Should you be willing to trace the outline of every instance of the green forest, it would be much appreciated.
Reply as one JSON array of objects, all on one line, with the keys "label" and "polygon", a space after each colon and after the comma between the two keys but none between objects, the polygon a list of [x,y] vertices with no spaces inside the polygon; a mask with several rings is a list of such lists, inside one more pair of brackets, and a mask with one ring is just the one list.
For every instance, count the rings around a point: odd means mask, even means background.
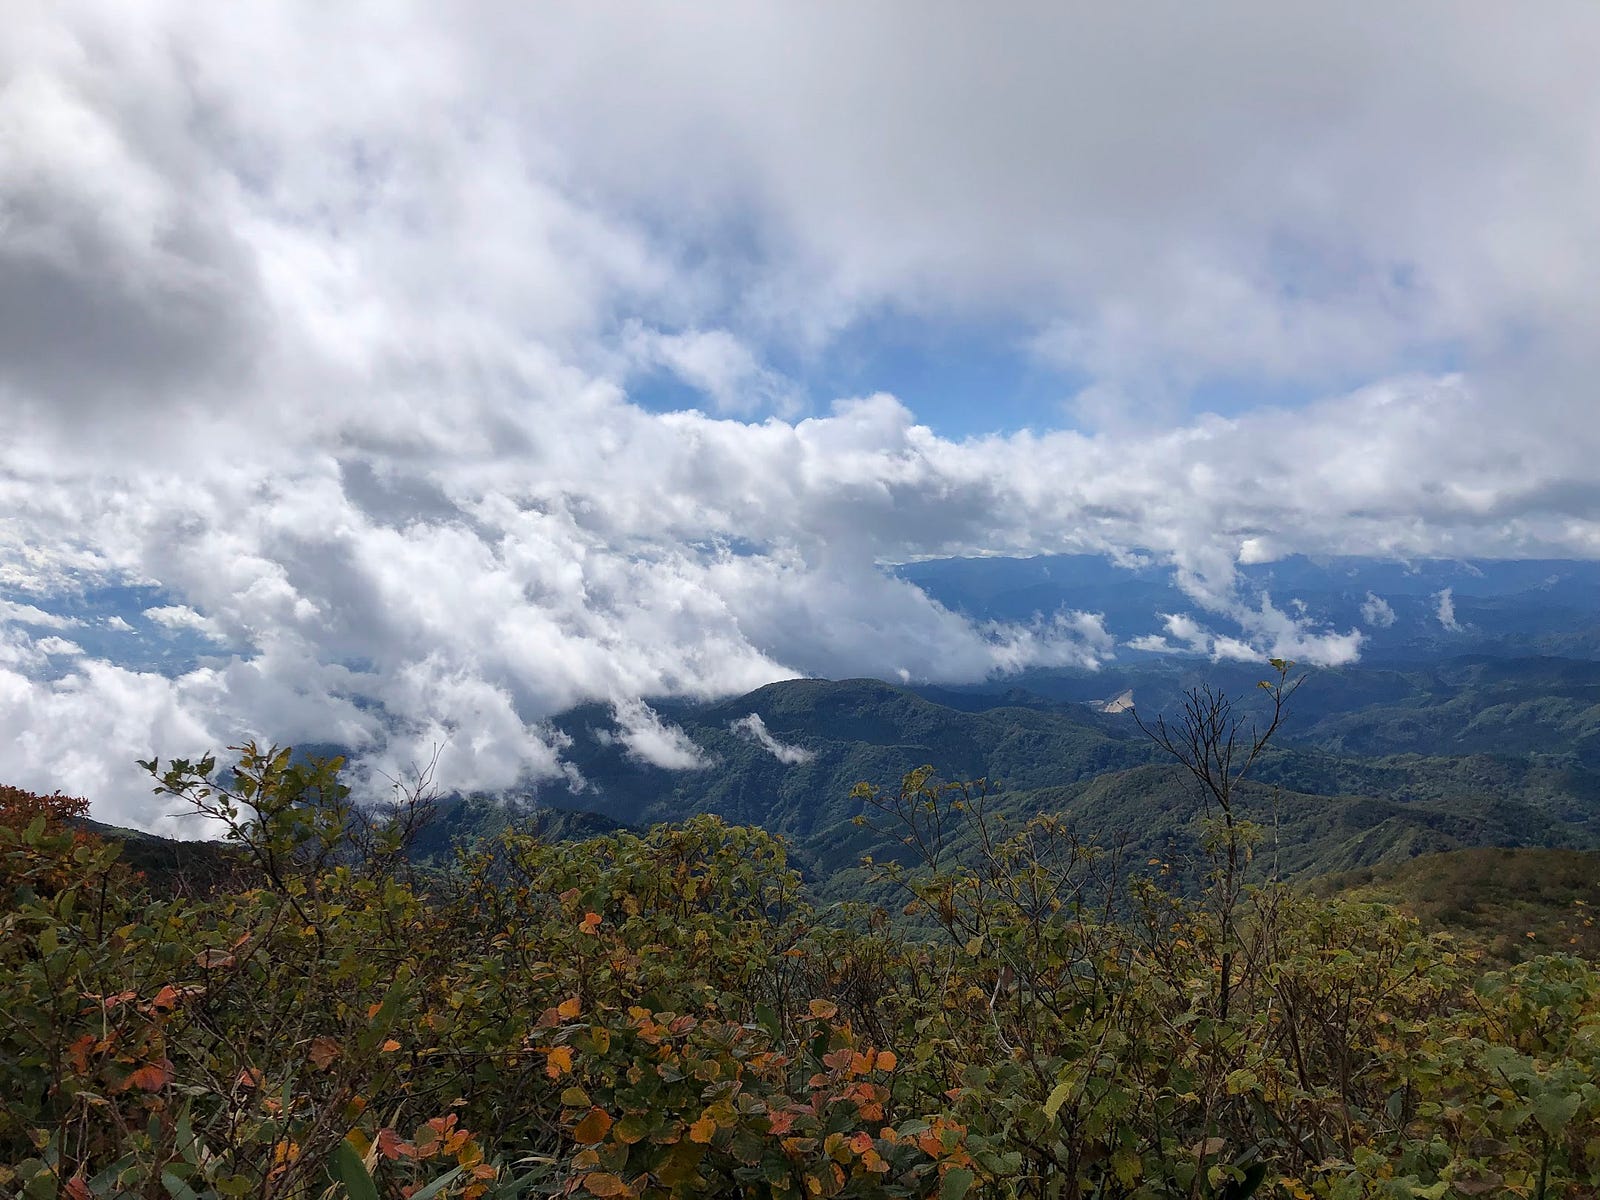
[{"label": "green forest", "polygon": [[1522,850],[1516,877],[1550,886],[1482,893],[1486,851],[1441,855],[1301,885],[1271,865],[1272,832],[1246,775],[1263,760],[1292,685],[1281,663],[1261,722],[1236,716],[1225,695],[1204,688],[1147,733],[1198,799],[1195,843],[1167,857],[1096,847],[1059,813],[1017,818],[983,781],[946,781],[927,768],[849,793],[850,827],[880,852],[854,868],[867,900],[824,900],[796,868],[783,837],[706,813],[642,830],[513,820],[444,854],[414,853],[434,805],[415,788],[379,812],[353,805],[338,762],[245,745],[233,760],[146,762],[156,789],[221,823],[227,840],[171,854],[86,824],[84,800],[0,789],[0,1188],[25,1197],[876,1197],[1592,1197],[1600,1185],[1600,991],[1581,851]]}]

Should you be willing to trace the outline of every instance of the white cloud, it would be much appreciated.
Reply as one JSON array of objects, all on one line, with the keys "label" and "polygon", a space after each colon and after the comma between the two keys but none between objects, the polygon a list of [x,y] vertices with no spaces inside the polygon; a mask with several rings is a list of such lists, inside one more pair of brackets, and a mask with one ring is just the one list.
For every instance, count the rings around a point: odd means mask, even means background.
[{"label": "white cloud", "polygon": [[713,329],[670,334],[638,331],[628,338],[629,348],[645,362],[665,365],[686,384],[704,393],[711,400],[714,411],[723,414],[747,415],[760,412],[776,412],[787,417],[795,414],[800,400],[796,386],[761,364],[755,354],[741,341],[725,329]]},{"label": "white cloud", "polygon": [[1124,644],[1135,651],[1166,654],[1173,651],[1174,647],[1163,636],[1154,634],[1144,634],[1129,640]]},{"label": "white cloud", "polygon": [[0,599],[0,622],[59,629],[68,628],[78,623],[73,618],[48,612],[32,605]]},{"label": "white cloud", "polygon": [[[394,772],[440,745],[443,786],[496,788],[540,778],[575,785],[548,717],[579,701],[724,695],[801,673],[958,681],[1034,665],[1103,663],[1126,634],[1083,612],[978,628],[880,567],[938,554],[1097,551],[1169,562],[1206,617],[1127,644],[1340,663],[1359,653],[1361,632],[1326,628],[1241,586],[1237,566],[1293,553],[1600,557],[1599,427],[1590,417],[1599,299],[1596,10],[1559,6],[1538,23],[1485,10],[1320,8],[1264,23],[1247,7],[1164,14],[1030,10],[943,22],[909,7],[704,10],[643,4],[623,23],[599,9],[249,5],[181,12],[158,5],[23,3],[0,41],[0,578],[7,622],[65,630],[48,599],[103,584],[159,585],[173,600],[150,618],[215,635],[217,655],[172,680],[6,638],[0,779],[83,791],[121,820],[158,819],[132,757],[197,752],[248,736],[349,744],[363,772]],[[990,329],[1071,370],[1094,427],[951,439],[918,422],[919,396],[860,395],[813,412],[796,378],[853,352],[848,334],[878,320]],[[652,365],[704,392],[713,414],[644,412],[624,390]],[[1321,397],[1282,409],[1250,401],[1252,387]],[[673,740],[637,715],[630,727],[670,758]]]},{"label": "white cloud", "polygon": [[1456,617],[1453,596],[1453,589],[1447,587],[1435,594],[1434,598],[1436,602],[1436,615],[1442,627],[1449,632],[1461,632],[1463,628],[1458,622]]},{"label": "white cloud", "polygon": [[754,742],[762,747],[778,761],[787,765],[799,765],[811,761],[815,753],[801,746],[782,743],[771,734],[760,715],[756,713],[751,713],[730,723],[730,729],[736,734]]},{"label": "white cloud", "polygon": [[[208,619],[187,605],[176,604],[146,608],[141,615],[147,619],[172,630],[188,629],[209,636],[215,636],[216,626]],[[122,626],[127,627],[125,621]]]},{"label": "white cloud", "polygon": [[680,728],[666,722],[650,706],[639,700],[617,701],[611,708],[619,730],[618,739],[626,749],[628,756],[642,763],[672,771],[699,770],[713,765],[713,760]]},{"label": "white cloud", "polygon": [[1395,623],[1397,618],[1392,606],[1383,598],[1369,591],[1361,606],[1362,619],[1367,625],[1385,629],[1392,627]]}]

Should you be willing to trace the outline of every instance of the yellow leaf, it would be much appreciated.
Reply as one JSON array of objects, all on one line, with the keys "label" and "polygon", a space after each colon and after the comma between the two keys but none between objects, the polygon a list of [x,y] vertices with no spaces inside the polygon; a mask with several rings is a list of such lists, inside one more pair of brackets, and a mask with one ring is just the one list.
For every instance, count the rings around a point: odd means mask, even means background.
[{"label": "yellow leaf", "polygon": [[702,1117],[691,1125],[689,1132],[690,1141],[701,1144],[709,1144],[717,1129],[717,1124],[714,1118],[707,1115]]},{"label": "yellow leaf", "polygon": [[565,1000],[558,1005],[556,1010],[559,1017],[564,1020],[569,1020],[578,1016],[581,1011],[581,1003],[578,997],[574,996]]},{"label": "yellow leaf", "polygon": [[551,1078],[559,1078],[562,1074],[572,1071],[572,1051],[570,1047],[562,1046],[554,1048],[547,1052],[546,1073]]}]

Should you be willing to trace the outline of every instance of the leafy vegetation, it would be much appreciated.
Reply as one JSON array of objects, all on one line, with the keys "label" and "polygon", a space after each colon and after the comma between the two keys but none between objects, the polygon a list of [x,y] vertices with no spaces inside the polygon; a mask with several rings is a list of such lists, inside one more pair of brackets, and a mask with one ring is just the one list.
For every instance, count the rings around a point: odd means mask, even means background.
[{"label": "leafy vegetation", "polygon": [[1005,820],[988,788],[913,770],[896,789],[861,788],[837,806],[894,856],[862,867],[893,908],[818,903],[774,834],[707,816],[565,843],[511,826],[446,866],[417,869],[405,855],[426,799],[412,794],[384,814],[358,816],[332,762],[245,746],[229,771],[210,760],[147,764],[159,789],[224,823],[237,875],[208,894],[164,892],[120,861],[121,846],[74,826],[78,801],[0,792],[0,1187],[27,1196],[411,1196],[1142,1197],[1591,1196],[1600,1185],[1600,974],[1588,960],[1559,952],[1491,972],[1452,939],[1383,904],[1312,897],[1249,872],[1270,856],[1271,828],[1239,766],[1266,766],[1265,753],[1208,758],[1242,729],[1225,710],[1194,760],[1176,737],[1177,766],[1204,784],[1188,868],[1159,856],[1140,864],[1085,843],[1060,816]]},{"label": "leafy vegetation", "polygon": [[1591,851],[1497,848],[1477,848],[1421,857],[1401,863],[1334,875],[1314,881],[1314,893],[1374,900],[1401,908],[1418,918],[1425,928],[1447,930],[1484,948],[1492,960],[1510,964],[1541,954],[1565,951],[1591,960],[1600,956],[1600,853]]}]

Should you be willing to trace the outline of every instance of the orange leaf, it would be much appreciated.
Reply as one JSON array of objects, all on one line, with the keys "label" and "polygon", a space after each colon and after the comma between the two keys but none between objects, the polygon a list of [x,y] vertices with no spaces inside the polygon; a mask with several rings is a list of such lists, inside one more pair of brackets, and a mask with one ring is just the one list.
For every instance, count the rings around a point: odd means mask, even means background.
[{"label": "orange leaf", "polygon": [[785,1111],[769,1114],[769,1133],[775,1136],[780,1136],[787,1133],[792,1127],[796,1118],[794,1113]]},{"label": "orange leaf", "polygon": [[150,1003],[151,1010],[170,1010],[176,1008],[180,999],[180,994],[177,988],[170,984],[163,987]]},{"label": "orange leaf", "polygon": [[587,912],[580,924],[580,932],[589,935],[595,935],[602,920],[599,914],[592,912]]},{"label": "orange leaf", "polygon": [[391,1053],[401,1049],[401,1044],[396,1040],[391,1038],[385,1040],[380,1049],[384,1052]]},{"label": "orange leaf", "polygon": [[578,997],[574,996],[562,1002],[557,1006],[556,1010],[558,1017],[564,1020],[570,1020],[578,1016],[581,1011],[581,1003]]},{"label": "orange leaf", "polygon": [[613,1125],[613,1118],[603,1109],[595,1107],[577,1124],[573,1132],[574,1140],[580,1144],[591,1145],[603,1140]]},{"label": "orange leaf", "polygon": [[88,1056],[96,1048],[96,1037],[92,1034],[84,1034],[73,1042],[69,1047],[67,1053],[69,1063],[76,1072],[83,1073],[88,1070]]},{"label": "orange leaf", "polygon": [[262,1073],[259,1068],[247,1067],[241,1070],[235,1082],[237,1086],[245,1088],[254,1088],[260,1085],[262,1078]]},{"label": "orange leaf", "polygon": [[314,1065],[319,1069],[326,1070],[333,1061],[338,1058],[341,1051],[339,1044],[331,1037],[321,1036],[313,1039],[308,1049],[308,1056]]},{"label": "orange leaf", "polygon": [[837,1013],[838,1009],[836,1004],[830,1001],[819,999],[814,999],[809,1002],[809,1010],[812,1017],[823,1020],[832,1019]]},{"label": "orange leaf", "polygon": [[386,1127],[379,1130],[375,1142],[378,1154],[383,1158],[392,1160],[402,1157],[415,1157],[414,1147],[396,1134],[393,1129]]},{"label": "orange leaf", "polygon": [[886,1050],[878,1052],[875,1063],[876,1069],[885,1072],[894,1071],[897,1065],[897,1056],[891,1051]]},{"label": "orange leaf", "polygon": [[573,1058],[571,1047],[562,1046],[553,1048],[547,1052],[546,1073],[551,1078],[558,1078],[563,1074],[571,1071]]},{"label": "orange leaf", "polygon": [[125,1088],[135,1088],[145,1091],[158,1091],[172,1081],[173,1076],[170,1063],[164,1062],[149,1064],[133,1072],[124,1083]]},{"label": "orange leaf", "polygon": [[710,1115],[705,1115],[691,1125],[689,1132],[690,1141],[702,1144],[709,1144],[717,1129],[717,1122]]}]

